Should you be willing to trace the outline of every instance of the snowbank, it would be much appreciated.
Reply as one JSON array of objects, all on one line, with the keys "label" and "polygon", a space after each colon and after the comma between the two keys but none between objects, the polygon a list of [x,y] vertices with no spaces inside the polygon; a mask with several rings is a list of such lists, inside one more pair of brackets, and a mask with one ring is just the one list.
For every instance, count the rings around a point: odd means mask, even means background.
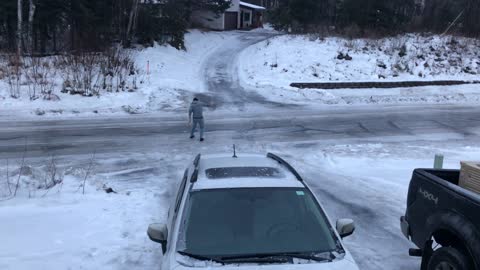
[{"label": "snowbank", "polygon": [[205,92],[205,86],[203,68],[204,62],[216,48],[220,47],[234,37],[234,33],[224,32],[204,32],[197,30],[191,30],[185,37],[187,51],[180,51],[170,46],[156,46],[149,48],[130,51],[136,65],[140,72],[138,80],[138,90],[131,92],[110,93],[103,91],[99,97],[84,97],[59,92],[63,83],[58,79],[54,92],[60,99],[56,101],[45,100],[41,98],[33,101],[29,99],[27,84],[22,86],[20,99],[11,99],[6,80],[0,80],[0,116],[32,116],[36,115],[53,116],[63,115],[68,116],[82,115],[83,116],[134,113],[140,113],[160,111],[165,112],[173,112],[185,108],[194,93]]},{"label": "snowbank", "polygon": [[[21,177],[21,184],[16,197],[0,197],[0,236],[2,240],[0,247],[0,268],[6,270],[49,269],[53,270],[76,269],[158,269],[161,264],[162,253],[159,245],[149,240],[146,234],[147,224],[166,220],[172,189],[177,183],[172,179],[181,179],[181,173],[160,171],[148,161],[151,157],[142,161],[143,165],[138,164],[142,158],[138,156],[133,160],[126,154],[124,158],[107,159],[101,156],[97,157],[86,181],[85,194],[82,194],[82,184],[89,167],[89,160],[58,161],[58,171],[64,173],[63,182],[49,189],[31,186],[38,180],[47,181],[40,173],[27,174]],[[39,161],[32,164],[33,171],[40,172],[46,168]],[[4,194],[9,192],[1,180],[0,189]],[[10,181],[15,183],[17,178],[15,172],[10,171],[12,177]],[[116,192],[107,194],[103,189],[108,186]],[[2,179],[5,174],[6,167],[1,167]],[[10,163],[11,168],[17,165]]]},{"label": "snowbank", "polygon": [[419,105],[423,104],[428,105],[474,105],[480,103],[480,85],[461,85],[457,86],[435,86],[408,88],[382,89],[341,89],[331,90],[309,89],[299,89],[288,87],[283,88],[267,86],[258,86],[254,88],[257,92],[272,101],[283,103],[296,104],[316,108],[328,105],[343,106],[350,106],[354,105],[359,106],[384,105]]},{"label": "snowbank", "polygon": [[409,35],[377,40],[364,39],[350,40],[339,38],[328,38],[322,39],[305,36],[280,36],[255,45],[243,51],[239,58],[239,81],[246,89],[253,89],[272,101],[314,106],[323,105],[420,104],[474,104],[480,102],[480,85],[471,85],[385,89],[338,89],[334,90],[298,89],[288,86],[293,82],[325,82],[374,81],[433,80],[480,80],[480,41],[467,38]]},{"label": "snowbank", "polygon": [[467,80],[478,80],[480,72],[480,41],[466,38],[433,36],[425,37],[410,34],[402,36],[377,40],[366,39],[348,40],[340,38],[320,38],[305,36],[280,36],[253,46],[244,51],[240,58],[240,76],[243,83],[256,86],[264,86],[287,87],[293,82],[324,82],[347,81],[372,81],[387,80],[391,81],[448,79]]},{"label": "snowbank", "polygon": [[148,48],[136,53],[135,59],[138,66],[146,70],[148,61],[150,64],[150,81],[153,86],[170,89],[179,89],[197,93],[206,91],[206,85],[204,79],[204,62],[211,54],[216,49],[222,46],[227,42],[234,37],[235,33],[223,32],[202,32],[198,30],[191,30],[185,37],[187,51],[179,51],[170,46],[156,46],[152,48]]}]

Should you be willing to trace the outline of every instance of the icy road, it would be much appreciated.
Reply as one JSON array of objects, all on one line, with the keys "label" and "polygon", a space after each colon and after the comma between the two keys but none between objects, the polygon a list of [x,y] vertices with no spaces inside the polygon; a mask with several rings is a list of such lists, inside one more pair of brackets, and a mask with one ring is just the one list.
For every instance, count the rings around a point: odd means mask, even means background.
[{"label": "icy road", "polygon": [[[403,107],[317,111],[303,111],[285,108],[260,114],[227,115],[207,117],[207,125],[206,138],[212,144],[239,142],[295,142],[310,141],[331,144],[386,141],[455,140],[478,142],[480,134],[480,107],[453,107],[449,106],[433,107]],[[188,131],[186,114],[175,118],[135,116],[125,118],[34,121],[0,121],[0,158],[21,157],[26,141],[29,156],[68,155],[88,154],[95,151],[103,153],[115,153],[121,151],[146,151],[171,147],[178,149],[191,148],[191,143],[188,139]]]},{"label": "icy road", "polygon": [[[92,153],[96,152],[95,173],[90,177],[91,187],[100,182],[113,186],[119,193],[111,196],[90,187],[85,198],[66,187],[57,193],[24,201],[19,198],[0,203],[0,240],[0,269],[31,269],[38,266],[42,269],[159,269],[161,262],[160,247],[148,241],[145,234],[147,223],[165,219],[167,206],[174,187],[191,158],[198,152],[207,153],[231,151],[231,144],[238,144],[239,153],[273,151],[285,156],[305,177],[326,207],[332,219],[347,217],[355,219],[358,228],[355,235],[344,241],[363,270],[419,270],[419,260],[406,255],[411,244],[401,235],[397,220],[404,210],[409,175],[414,167],[430,166],[430,157],[437,151],[447,152],[452,158],[451,165],[461,158],[480,158],[474,146],[480,141],[480,108],[459,106],[394,106],[344,107],[308,109],[293,105],[270,102],[263,97],[236,84],[234,60],[240,49],[269,37],[263,33],[240,39],[230,47],[221,49],[216,57],[207,62],[205,69],[210,92],[203,97],[212,101],[216,109],[207,113],[206,143],[189,140],[185,112],[176,116],[140,115],[127,117],[51,120],[0,120],[0,160],[19,160],[26,150],[27,164],[45,164],[51,156],[55,156],[60,166],[83,178],[80,168],[85,168]],[[236,107],[240,113],[222,111],[226,107]]]}]

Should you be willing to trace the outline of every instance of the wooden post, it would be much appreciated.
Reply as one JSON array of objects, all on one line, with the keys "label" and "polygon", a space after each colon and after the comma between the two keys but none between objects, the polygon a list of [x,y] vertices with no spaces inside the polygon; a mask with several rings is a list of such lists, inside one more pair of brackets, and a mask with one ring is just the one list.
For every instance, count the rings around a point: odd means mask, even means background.
[{"label": "wooden post", "polygon": [[443,169],[444,156],[441,154],[437,154],[435,155],[434,164],[434,169]]}]

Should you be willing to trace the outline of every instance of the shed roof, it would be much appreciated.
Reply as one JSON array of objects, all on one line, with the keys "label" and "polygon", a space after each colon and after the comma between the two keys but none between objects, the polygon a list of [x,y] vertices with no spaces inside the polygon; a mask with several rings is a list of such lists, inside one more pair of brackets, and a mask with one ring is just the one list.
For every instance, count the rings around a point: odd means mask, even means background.
[{"label": "shed roof", "polygon": [[266,10],[266,8],[261,6],[248,3],[241,1],[240,2],[240,6],[241,6],[254,9],[257,10]]},{"label": "shed roof", "polygon": [[167,3],[167,0],[140,0],[140,2],[138,3],[147,5],[149,4],[158,5],[156,4],[160,5],[163,5]]}]

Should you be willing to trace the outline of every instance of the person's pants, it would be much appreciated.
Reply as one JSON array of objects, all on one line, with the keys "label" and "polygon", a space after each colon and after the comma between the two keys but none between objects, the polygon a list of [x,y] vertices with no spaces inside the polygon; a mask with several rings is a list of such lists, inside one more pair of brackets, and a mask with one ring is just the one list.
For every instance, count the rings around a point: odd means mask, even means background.
[{"label": "person's pants", "polygon": [[191,132],[191,137],[192,135],[193,137],[196,130],[198,124],[200,127],[200,138],[203,138],[204,136],[204,120],[203,118],[199,119],[195,119],[194,117]]}]

